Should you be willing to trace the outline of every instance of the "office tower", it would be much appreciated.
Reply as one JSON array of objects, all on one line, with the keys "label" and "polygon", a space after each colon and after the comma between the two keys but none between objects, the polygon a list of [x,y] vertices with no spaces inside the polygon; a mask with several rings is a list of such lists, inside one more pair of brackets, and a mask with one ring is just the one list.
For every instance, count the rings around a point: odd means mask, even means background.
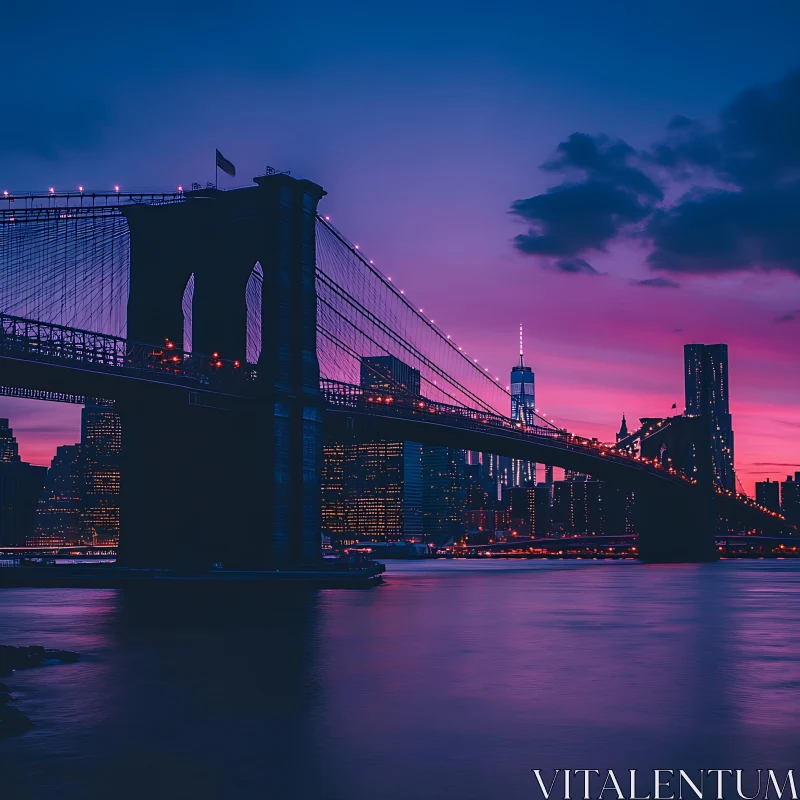
[{"label": "office tower", "polygon": [[736,487],[734,467],[734,437],[729,406],[728,350],[725,344],[706,345],[702,344],[686,344],[684,348],[684,364],[686,416],[700,416],[708,419],[711,431],[712,464],[715,482],[723,488],[734,491]]},{"label": "office tower", "polygon": [[22,461],[19,455],[17,443],[7,419],[0,419],[0,546],[11,547],[23,546],[33,532],[35,511],[47,470]]},{"label": "office tower", "polygon": [[600,534],[617,535],[631,531],[633,524],[633,495],[606,482],[589,479],[574,481],[557,481],[554,485],[554,496],[552,510],[553,524],[561,524],[568,530],[577,534]]},{"label": "office tower", "polygon": [[41,495],[37,505],[33,535],[26,541],[28,545],[37,546],[91,544],[91,539],[84,536],[81,514],[81,485],[82,481],[81,446],[77,444],[59,446],[47,473]]},{"label": "office tower", "polygon": [[20,460],[18,448],[18,444],[12,430],[9,426],[9,419],[0,419],[0,462],[12,462]]},{"label": "office tower", "polygon": [[796,472],[793,479],[790,474],[781,485],[781,512],[789,523],[800,527],[800,472]]},{"label": "office tower", "polygon": [[407,394],[418,397],[421,393],[420,371],[411,367],[395,357],[390,355],[376,356],[362,357],[360,364],[360,386],[364,389]]},{"label": "office tower", "polygon": [[779,512],[781,508],[780,497],[780,483],[776,481],[772,481],[768,478],[764,481],[755,483],[756,502],[760,505],[772,511]]},{"label": "office tower", "polygon": [[[365,541],[397,541],[405,539],[421,539],[423,534],[422,497],[422,447],[419,443],[380,441],[361,444],[327,444],[323,449],[322,525],[324,534],[330,536],[332,543],[339,545]],[[392,356],[362,357],[360,369],[360,383],[363,390],[420,395],[420,372]]]},{"label": "office tower", "polygon": [[511,500],[511,514],[512,524],[520,527],[519,533],[533,537],[543,537],[549,534],[551,518],[550,499],[550,487],[545,485],[540,486],[533,486],[515,487],[510,490]]},{"label": "office tower", "polygon": [[420,539],[423,533],[422,516],[422,468],[421,445],[413,442],[373,442],[346,446],[342,466],[343,500],[343,530],[340,543],[352,543],[358,541],[397,541],[405,539]]},{"label": "office tower", "polygon": [[425,539],[440,545],[457,536],[463,531],[463,520],[466,498],[465,475],[465,458],[464,451],[443,447],[435,447],[423,446],[422,451],[422,498],[423,534]]},{"label": "office tower", "polygon": [[[511,397],[511,420],[526,426],[536,425],[535,406],[535,376],[531,367],[524,365],[522,324],[519,333],[519,363],[512,368],[510,377]],[[529,483],[534,485],[536,478],[536,463],[513,459],[511,466],[512,475],[510,486],[523,486]]]},{"label": "office tower", "polygon": [[332,542],[339,541],[343,538],[344,530],[344,504],[345,500],[343,467],[346,447],[341,444],[326,444],[323,448],[323,466],[321,476],[321,519],[322,533],[330,538]]},{"label": "office tower", "polygon": [[121,424],[119,415],[112,406],[87,398],[81,417],[81,493],[83,536],[96,545],[117,545],[119,538],[119,519]]}]

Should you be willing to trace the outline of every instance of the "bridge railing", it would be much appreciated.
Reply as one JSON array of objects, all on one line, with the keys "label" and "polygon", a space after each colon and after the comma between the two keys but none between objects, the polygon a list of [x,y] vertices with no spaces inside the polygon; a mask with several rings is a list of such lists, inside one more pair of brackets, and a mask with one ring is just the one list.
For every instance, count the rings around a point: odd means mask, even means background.
[{"label": "bridge railing", "polygon": [[12,356],[20,356],[31,360],[85,367],[96,371],[113,372],[119,371],[150,379],[186,383],[200,387],[220,387],[246,383],[251,376],[251,367],[238,361],[220,358],[219,354],[206,355],[184,352],[168,341],[161,346],[137,342],[118,337],[4,314],[0,314],[0,352]]},{"label": "bridge railing", "polygon": [[482,431],[490,430],[505,436],[523,439],[529,437],[557,442],[560,448],[603,457],[609,461],[624,463],[675,481],[695,482],[677,473],[674,469],[663,469],[659,463],[652,463],[633,455],[618,451],[613,447],[597,440],[578,436],[565,430],[526,425],[503,416],[432,401],[418,396],[370,389],[330,380],[322,380],[321,390],[329,407],[351,409],[386,416],[396,416],[416,418],[426,417],[444,424]]}]

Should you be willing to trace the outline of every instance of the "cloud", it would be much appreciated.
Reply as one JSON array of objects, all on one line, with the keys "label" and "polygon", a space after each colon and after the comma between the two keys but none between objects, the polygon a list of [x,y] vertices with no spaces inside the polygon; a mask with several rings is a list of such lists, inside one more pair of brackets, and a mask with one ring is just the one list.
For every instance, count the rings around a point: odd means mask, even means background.
[{"label": "cloud", "polygon": [[544,171],[563,173],[563,182],[540,195],[515,201],[510,212],[531,225],[528,232],[514,237],[514,246],[525,255],[562,256],[576,256],[591,250],[602,251],[625,227],[642,221],[650,214],[653,203],[664,196],[651,178],[634,166],[635,151],[623,141],[612,141],[607,137],[575,133],[559,145],[553,159],[541,166]]},{"label": "cloud", "polygon": [[704,179],[717,185],[710,188],[694,188],[671,207],[657,209],[647,223],[645,235],[654,246],[648,261],[653,268],[674,272],[711,274],[747,270],[783,270],[800,276],[800,227],[796,222],[800,214],[800,68],[775,83],[748,88],[720,113],[717,127],[711,131],[694,122],[681,118],[680,125],[672,121],[666,141],[654,146],[647,160],[669,170],[676,179]]},{"label": "cloud", "polygon": [[661,277],[656,277],[658,278],[645,279],[638,281],[634,281],[635,285],[657,288],[680,288],[680,284],[671,280]]},{"label": "cloud", "polygon": [[[683,116],[672,117],[663,139],[641,154],[620,139],[575,132],[559,145],[553,157],[541,167],[544,172],[562,175],[562,182],[543,193],[513,202],[510,212],[529,225],[528,231],[513,238],[515,248],[526,255],[582,257],[593,251],[603,251],[620,236],[633,236],[651,247],[645,263],[653,270],[671,273],[716,275],[738,271],[783,271],[800,277],[800,120],[800,69],[793,70],[778,81],[745,89],[720,112],[714,124],[707,126]],[[672,184],[667,200],[657,179]],[[672,281],[641,284],[670,289]]]},{"label": "cloud", "polygon": [[796,321],[800,321],[800,309],[787,313],[774,318],[774,322],[779,323],[784,323]]},{"label": "cloud", "polygon": [[794,463],[770,462],[753,462],[753,466],[774,467],[800,468],[800,464]]},{"label": "cloud", "polygon": [[583,274],[596,276],[603,275],[584,259],[578,258],[570,258],[568,259],[559,259],[552,264],[553,268],[560,272],[570,274]]}]

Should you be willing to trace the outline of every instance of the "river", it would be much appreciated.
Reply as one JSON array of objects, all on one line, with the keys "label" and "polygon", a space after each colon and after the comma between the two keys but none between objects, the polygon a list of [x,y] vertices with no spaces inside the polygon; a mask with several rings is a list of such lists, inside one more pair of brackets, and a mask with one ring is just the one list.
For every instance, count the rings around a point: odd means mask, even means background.
[{"label": "river", "polygon": [[0,741],[0,796],[4,798],[263,798],[331,800],[513,799],[541,797],[530,769],[737,768],[800,768],[800,561],[771,560],[683,566],[646,566],[631,562],[438,561],[389,563],[386,584],[371,591],[324,591],[302,594],[269,594],[246,601],[164,596],[158,600],[116,591],[0,589],[0,644],[37,644],[80,651],[80,662],[21,671],[4,679],[37,727],[28,734]]}]

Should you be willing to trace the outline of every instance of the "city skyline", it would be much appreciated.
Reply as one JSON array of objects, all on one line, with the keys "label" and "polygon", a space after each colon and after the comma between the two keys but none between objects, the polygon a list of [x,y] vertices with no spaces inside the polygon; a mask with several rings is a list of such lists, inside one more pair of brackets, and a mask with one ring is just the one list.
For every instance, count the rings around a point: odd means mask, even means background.
[{"label": "city skyline", "polygon": [[[662,145],[676,135],[675,115],[702,122],[708,136],[690,139],[689,144],[714,142],[727,131],[719,114],[752,85],[767,86],[747,112],[790,133],[758,143],[762,157],[778,171],[796,162],[791,143],[798,110],[797,80],[784,80],[797,63],[792,32],[797,10],[772,8],[732,20],[726,37],[713,36],[721,3],[648,48],[650,26],[666,24],[653,10],[579,8],[588,24],[569,36],[565,10],[537,8],[534,25],[510,26],[487,38],[479,16],[464,8],[456,18],[439,10],[426,14],[426,27],[340,8],[334,18],[322,4],[300,20],[291,9],[268,15],[252,5],[223,22],[201,12],[191,22],[191,47],[204,51],[204,66],[187,72],[181,54],[188,43],[181,14],[166,13],[157,39],[136,23],[120,34],[113,9],[105,15],[55,9],[51,33],[36,29],[34,16],[22,8],[8,12],[17,32],[8,57],[43,48],[56,60],[88,35],[112,43],[117,59],[147,43],[151,46],[147,69],[102,76],[90,86],[55,88],[47,121],[26,99],[41,66],[24,71],[9,97],[10,116],[37,135],[4,138],[0,159],[0,189],[174,186],[213,179],[215,146],[236,164],[240,179],[220,178],[223,189],[246,182],[269,164],[317,179],[329,193],[320,207],[457,340],[498,375],[506,374],[520,320],[529,332],[526,356],[537,374],[540,407],[569,429],[611,442],[623,412],[631,419],[665,414],[682,396],[682,345],[720,340],[730,346],[731,412],[736,420],[737,473],[748,492],[765,476],[780,480],[800,466],[800,390],[796,344],[800,310],[797,264],[788,259],[765,270],[735,259],[712,270],[650,268],[650,246],[613,223],[613,237],[580,247],[561,241],[559,256],[526,254],[531,217],[508,213],[516,202],[548,197],[567,180],[583,187],[586,175],[568,144],[584,133],[604,169],[591,174],[607,187],[620,177],[614,163],[630,176],[652,180],[663,201],[643,182],[636,207],[670,213],[682,191],[720,178],[683,180],[666,170]],[[74,441],[79,427],[77,409],[1,399],[0,413],[12,419],[25,459],[47,465],[58,444]],[[268,55],[248,46],[253,35],[276,26],[299,35]],[[360,48],[335,48],[329,26],[360,38]],[[608,151],[620,139],[635,153]],[[418,58],[408,66],[408,44],[417,44]],[[274,108],[290,123],[276,126]]]}]

